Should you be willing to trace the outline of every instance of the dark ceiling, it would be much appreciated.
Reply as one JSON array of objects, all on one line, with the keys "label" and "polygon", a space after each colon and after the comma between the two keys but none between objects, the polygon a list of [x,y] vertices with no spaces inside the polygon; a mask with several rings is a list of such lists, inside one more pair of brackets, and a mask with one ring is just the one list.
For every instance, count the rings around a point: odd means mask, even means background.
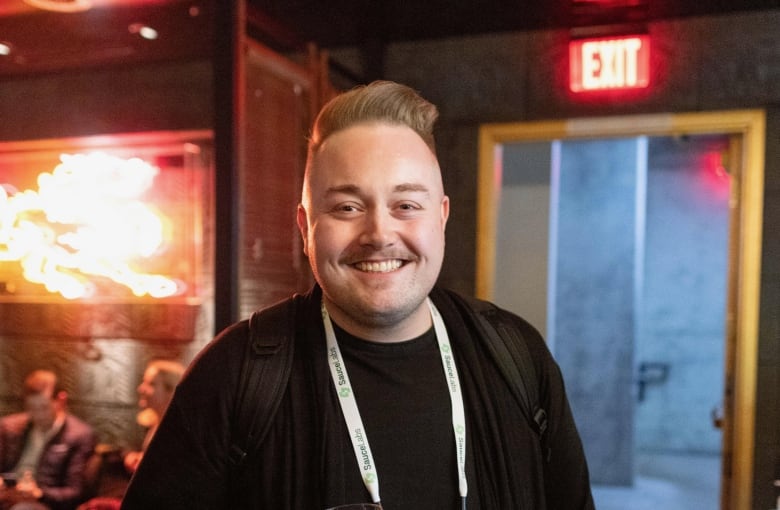
[{"label": "dark ceiling", "polygon": [[[397,42],[513,31],[623,24],[639,24],[662,19],[780,8],[779,0],[346,0],[246,0],[245,9],[249,34],[277,51],[299,50],[311,42],[323,49],[355,45],[367,55],[380,56],[385,45]],[[154,60],[197,58],[215,51],[212,40],[213,20],[225,11],[228,0],[0,0],[0,79],[35,73]],[[42,3],[57,7],[89,3],[93,8],[79,12],[64,13],[39,8]],[[133,28],[148,23],[158,30],[159,38],[145,41]]]},{"label": "dark ceiling", "polygon": [[273,23],[277,34],[291,42],[313,41],[323,48],[451,37],[499,32],[559,28],[567,28],[618,23],[640,23],[663,19],[779,8],[780,0],[329,0],[248,0],[248,14]]}]

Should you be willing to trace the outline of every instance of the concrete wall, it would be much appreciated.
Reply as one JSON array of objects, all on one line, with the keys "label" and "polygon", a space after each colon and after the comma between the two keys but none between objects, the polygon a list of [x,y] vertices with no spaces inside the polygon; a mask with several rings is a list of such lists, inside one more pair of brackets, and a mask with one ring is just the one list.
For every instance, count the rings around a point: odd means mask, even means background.
[{"label": "concrete wall", "polygon": [[715,453],[721,450],[721,432],[713,426],[711,412],[722,406],[725,361],[724,357],[727,289],[730,179],[726,175],[718,176],[709,158],[728,147],[728,137],[677,139],[669,138],[650,138],[647,192],[647,209],[642,297],[638,312],[637,362],[666,363],[669,371],[664,381],[647,385],[644,398],[637,406],[637,447],[643,451],[662,452]]},{"label": "concrete wall", "polygon": [[496,239],[496,252],[501,255],[495,261],[495,273],[501,277],[495,279],[494,299],[500,306],[520,314],[547,337],[548,307],[548,277],[550,233],[551,169],[551,143],[508,144],[503,149],[501,188]]},{"label": "concrete wall", "polygon": [[[545,336],[562,366],[595,483],[627,485],[633,483],[631,451],[720,455],[722,435],[713,423],[712,412],[721,406],[724,388],[725,312],[729,216],[730,176],[720,172],[718,155],[728,152],[729,140],[727,136],[669,137],[577,142],[510,144],[503,146],[501,191],[497,229],[495,301],[540,326],[550,317],[550,328]],[[549,312],[547,305],[548,281],[551,295]]]}]

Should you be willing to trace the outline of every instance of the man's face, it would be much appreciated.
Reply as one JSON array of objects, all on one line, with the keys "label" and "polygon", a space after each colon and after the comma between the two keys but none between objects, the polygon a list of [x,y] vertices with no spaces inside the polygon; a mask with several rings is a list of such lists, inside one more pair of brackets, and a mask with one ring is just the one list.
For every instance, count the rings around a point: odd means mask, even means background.
[{"label": "man's face", "polygon": [[59,413],[62,408],[63,404],[60,398],[53,398],[46,394],[38,394],[25,397],[25,410],[29,413],[31,421],[36,428],[45,431],[49,430],[53,425]]},{"label": "man's face", "polygon": [[142,381],[139,385],[137,390],[139,394],[139,405],[142,409],[149,408],[155,411],[160,418],[167,406],[171,396],[171,392],[166,388],[161,375],[155,367],[146,368]]},{"label": "man's face", "polygon": [[338,323],[352,333],[368,339],[406,339],[397,335],[417,334],[420,327],[427,329],[429,318],[424,301],[439,274],[444,254],[445,227],[449,212],[449,199],[444,195],[440,172],[436,158],[419,136],[407,127],[377,123],[357,125],[331,135],[313,157],[298,214],[298,223],[315,277],[322,288],[328,310]]}]

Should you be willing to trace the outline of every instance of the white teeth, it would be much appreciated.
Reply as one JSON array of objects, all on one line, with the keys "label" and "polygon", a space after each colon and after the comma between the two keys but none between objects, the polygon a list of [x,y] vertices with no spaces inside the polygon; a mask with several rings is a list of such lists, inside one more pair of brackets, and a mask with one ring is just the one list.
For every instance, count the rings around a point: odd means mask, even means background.
[{"label": "white teeth", "polygon": [[356,268],[362,271],[369,272],[389,272],[397,269],[401,267],[402,263],[401,260],[395,260],[376,262],[360,262],[354,265]]}]

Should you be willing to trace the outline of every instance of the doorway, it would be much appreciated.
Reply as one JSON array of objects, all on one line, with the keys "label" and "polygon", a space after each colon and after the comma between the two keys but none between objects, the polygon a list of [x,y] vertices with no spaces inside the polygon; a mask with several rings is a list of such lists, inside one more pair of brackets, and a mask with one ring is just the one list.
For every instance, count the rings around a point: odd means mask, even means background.
[{"label": "doorway", "polygon": [[[567,379],[572,407],[585,409],[589,422],[580,426],[595,482],[611,487],[635,488],[648,469],[657,469],[658,461],[649,466],[647,453],[665,449],[700,452],[688,474],[712,473],[703,480],[713,486],[721,509],[750,509],[750,497],[758,277],[763,161],[763,113],[754,111],[693,113],[482,126],[480,133],[480,159],[477,293],[525,316],[545,333]],[[706,428],[684,430],[673,423],[685,423],[686,398],[704,406]],[[679,390],[695,375],[705,377],[697,387],[714,395],[691,395]],[[665,279],[675,286],[676,302],[656,284]],[[517,257],[519,245],[543,246],[530,256]],[[586,377],[606,363],[613,367],[607,377]],[[661,256],[684,244],[696,247],[671,258]],[[691,215],[679,214],[690,208],[668,207],[698,202],[700,207]],[[714,172],[710,175],[670,170],[669,166]],[[699,311],[715,308],[715,316],[691,317]],[[505,292],[505,282],[531,292]],[[507,252],[523,263],[502,263]],[[658,412],[658,406],[673,408],[671,415]],[[623,507],[636,508],[635,503],[625,499]],[[507,223],[517,235],[505,235]],[[670,463],[679,472],[679,458]]]}]

